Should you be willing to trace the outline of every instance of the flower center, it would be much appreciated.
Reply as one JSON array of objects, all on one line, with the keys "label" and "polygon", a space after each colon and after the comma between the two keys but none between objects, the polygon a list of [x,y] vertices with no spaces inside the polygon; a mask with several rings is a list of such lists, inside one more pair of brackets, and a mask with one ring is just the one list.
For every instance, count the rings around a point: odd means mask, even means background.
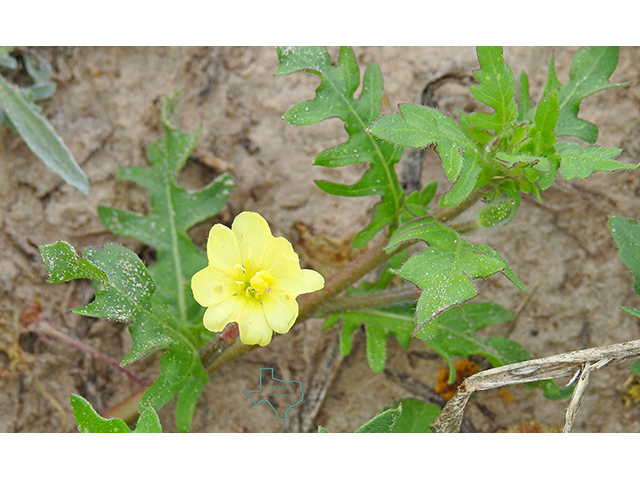
[{"label": "flower center", "polygon": [[269,270],[260,270],[253,274],[240,265],[237,266],[239,280],[235,280],[239,288],[239,294],[243,294],[248,297],[252,297],[259,301],[263,294],[268,294],[272,292],[272,287],[276,282],[276,278],[272,276]]}]

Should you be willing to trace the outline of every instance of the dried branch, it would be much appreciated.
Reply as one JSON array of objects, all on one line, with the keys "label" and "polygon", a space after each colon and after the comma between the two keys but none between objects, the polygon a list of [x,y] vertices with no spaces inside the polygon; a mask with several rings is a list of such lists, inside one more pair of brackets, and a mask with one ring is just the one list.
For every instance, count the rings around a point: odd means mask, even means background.
[{"label": "dried branch", "polygon": [[474,392],[503,387],[508,385],[566,377],[573,377],[569,384],[584,377],[574,394],[567,417],[569,425],[565,425],[565,429],[570,430],[573,419],[579,407],[591,371],[606,366],[620,364],[640,357],[640,339],[601,347],[579,350],[503,366],[483,371],[466,378],[458,389],[458,393],[447,403],[437,418],[431,425],[432,430],[439,433],[450,432],[458,432],[464,415],[464,411],[470,397]]}]

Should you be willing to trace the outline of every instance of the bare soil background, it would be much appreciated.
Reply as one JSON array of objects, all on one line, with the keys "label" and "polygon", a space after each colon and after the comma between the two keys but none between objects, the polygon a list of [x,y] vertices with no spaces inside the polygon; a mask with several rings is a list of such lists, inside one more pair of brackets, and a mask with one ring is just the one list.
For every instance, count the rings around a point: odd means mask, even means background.
[{"label": "bare soil background", "polygon": [[[204,246],[208,230],[214,222],[228,222],[243,209],[261,212],[276,233],[292,239],[304,263],[326,274],[352,256],[349,239],[366,224],[374,198],[331,197],[314,186],[314,178],[353,183],[361,174],[361,168],[325,169],[311,165],[320,151],[347,140],[340,121],[334,120],[303,128],[289,125],[280,118],[293,103],[312,98],[319,81],[314,75],[273,76],[279,64],[274,48],[257,47],[122,48],[37,48],[51,63],[58,89],[53,98],[43,103],[44,113],[74,154],[92,183],[89,197],[68,186],[46,168],[8,128],[0,128],[0,432],[56,432],[76,429],[68,398],[72,392],[86,397],[99,412],[109,409],[140,388],[125,375],[86,353],[24,331],[19,323],[23,309],[39,299],[49,322],[65,333],[120,361],[131,347],[126,325],[77,316],[68,309],[91,301],[92,290],[88,281],[50,286],[36,246],[64,239],[80,249],[115,241],[134,249],[144,259],[152,262],[152,251],[130,239],[113,236],[102,225],[96,212],[99,204],[148,212],[148,193],[133,184],[118,182],[113,176],[124,165],[146,166],[145,148],[162,135],[159,114],[160,99],[184,87],[182,129],[191,133],[202,124],[197,151],[188,163],[181,180],[186,187],[200,187],[225,170],[237,178],[234,193],[222,213],[193,229],[194,240]],[[516,323],[490,329],[486,335],[507,335],[537,357],[640,338],[640,321],[618,309],[621,305],[640,306],[629,271],[620,261],[606,222],[609,214],[640,219],[640,181],[638,171],[595,175],[586,180],[560,181],[543,194],[543,205],[532,198],[524,200],[515,220],[506,227],[474,233],[468,240],[490,245],[506,259],[528,289],[538,288]],[[195,432],[281,432],[301,429],[278,419],[267,405],[253,405],[242,390],[257,387],[260,367],[272,367],[280,379],[302,381],[303,389],[314,380],[317,359],[331,346],[339,330],[321,331],[322,320],[311,320],[215,373],[198,402],[193,422]],[[356,332],[352,354],[344,359],[312,424],[336,432],[351,432],[396,400],[415,396],[388,374],[374,374],[367,365],[364,331]],[[354,49],[362,70],[373,60],[381,66],[388,101],[384,113],[394,113],[399,102],[417,103],[426,84],[445,74],[468,74],[478,66],[474,47],[359,47]],[[612,82],[632,82],[629,87],[600,93],[583,101],[580,116],[599,126],[599,145],[625,148],[619,160],[638,164],[640,153],[640,48],[624,47]],[[568,399],[557,403],[543,398],[540,390],[512,386],[508,392],[489,391],[477,395],[467,414],[478,431],[561,428]],[[574,432],[635,432],[640,430],[640,403],[625,400],[629,370],[624,366],[604,369],[593,374]],[[566,83],[575,48],[518,48],[505,48],[505,57],[517,77],[523,69],[529,74],[532,99],[539,100],[553,53],[560,82]],[[406,351],[392,338],[387,343],[388,369],[433,388],[444,362],[416,339]],[[493,301],[514,311],[527,296],[499,275],[480,282],[480,301]],[[442,111],[477,109],[465,86],[452,82],[437,88],[434,98]],[[420,185],[438,179],[440,194],[449,186],[432,151],[426,150]],[[131,370],[151,383],[157,374],[157,358],[134,364]],[[159,411],[164,431],[175,431],[173,402]]]}]

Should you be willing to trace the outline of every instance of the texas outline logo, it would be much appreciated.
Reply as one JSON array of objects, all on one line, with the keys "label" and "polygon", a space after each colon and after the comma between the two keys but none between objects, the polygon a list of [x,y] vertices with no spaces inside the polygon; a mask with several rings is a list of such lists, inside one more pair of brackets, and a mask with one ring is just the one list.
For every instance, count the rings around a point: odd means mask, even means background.
[{"label": "texas outline logo", "polygon": [[[277,418],[283,421],[287,421],[287,414],[290,409],[302,402],[304,395],[300,381],[286,381],[274,377],[274,368],[260,368],[260,385],[259,390],[243,389],[243,393],[247,395],[253,404],[257,405],[264,402],[268,403],[276,415]],[[284,407],[287,403],[292,401],[298,396],[298,391],[301,398],[286,408],[282,417],[278,410]],[[285,400],[284,405],[277,400]],[[257,400],[256,402],[252,396],[252,393]]]}]

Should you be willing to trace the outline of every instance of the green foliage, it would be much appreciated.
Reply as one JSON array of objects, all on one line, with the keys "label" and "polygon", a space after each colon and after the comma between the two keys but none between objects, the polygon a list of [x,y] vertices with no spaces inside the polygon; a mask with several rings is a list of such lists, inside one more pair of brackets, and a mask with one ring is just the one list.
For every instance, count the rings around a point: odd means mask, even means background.
[{"label": "green foliage", "polygon": [[593,94],[607,89],[625,86],[629,84],[614,84],[609,82],[609,78],[617,66],[619,47],[607,46],[609,47],[592,47],[588,49],[580,48],[576,53],[570,69],[570,77],[568,85],[562,85],[557,79],[555,72],[555,64],[553,56],[550,63],[548,77],[543,95],[547,96],[554,91],[558,92],[559,109],[560,113],[554,133],[558,136],[574,136],[592,144],[597,140],[598,130],[595,125],[578,117],[580,104],[583,99]]},{"label": "green foliage", "polygon": [[[51,69],[47,62],[41,57],[36,57],[37,66],[29,56],[25,54],[24,59],[28,74],[32,77],[35,83],[28,88],[20,88],[9,83],[4,77],[0,74],[0,124],[6,123],[19,134],[34,154],[40,158],[44,164],[70,184],[85,194],[89,194],[89,183],[86,176],[77,163],[72,154],[61,138],[57,134],[50,123],[40,112],[41,110],[34,102],[51,97],[55,91],[57,85],[49,80]],[[0,47],[0,66],[12,69],[17,68],[17,61],[8,55],[12,47]]]},{"label": "green foliage", "polygon": [[136,427],[133,432],[124,421],[118,418],[105,419],[97,413],[86,399],[77,395],[72,394],[70,402],[74,412],[78,430],[81,433],[162,433],[160,422],[156,412],[153,408],[148,408],[141,412]]},{"label": "green foliage", "polygon": [[433,433],[429,425],[436,419],[439,414],[441,409],[436,405],[428,403],[412,398],[407,398],[393,404],[392,408],[397,408],[401,406],[402,410],[400,415],[396,420],[392,428],[391,433]]},{"label": "green foliage", "polygon": [[[384,369],[386,358],[386,341],[388,336],[393,335],[404,348],[408,348],[414,328],[413,323],[412,305],[401,305],[376,308],[371,308],[335,314],[328,317],[323,328],[328,328],[342,318],[343,326],[340,337],[340,345],[342,354],[346,356],[350,353],[352,346],[351,338],[354,331],[364,324],[367,337],[367,358],[370,368],[376,373],[380,373]],[[412,312],[408,317],[407,312]]]},{"label": "green foliage", "polygon": [[626,218],[613,216],[609,218],[609,227],[612,235],[617,245],[621,261],[629,268],[634,278],[634,289],[640,296],[640,222]]},{"label": "green foliage", "polygon": [[494,367],[526,360],[530,358],[528,354],[519,344],[504,337],[497,336],[482,339],[475,336],[478,330],[495,324],[509,322],[514,319],[513,313],[493,303],[470,303],[453,308],[441,314],[438,318],[438,331],[435,337],[424,339],[425,343],[441,355],[448,363],[450,374],[449,382],[453,382],[455,378],[455,366],[451,356],[465,357],[475,354],[481,354],[491,362]]},{"label": "green foliage", "polygon": [[[640,221],[619,217],[609,217],[609,227],[612,235],[618,247],[619,255],[622,261],[630,270],[634,278],[634,290],[640,295]],[[640,318],[640,309],[635,307],[622,307],[622,310],[635,316]],[[640,376],[640,360],[637,360],[630,368],[633,373]]]},{"label": "green foliage", "polygon": [[404,196],[393,167],[400,159],[403,149],[372,137],[364,129],[380,115],[383,95],[382,80],[379,68],[374,62],[367,68],[362,81],[362,92],[358,99],[353,97],[360,84],[360,75],[358,66],[352,50],[347,47],[341,48],[338,64],[333,67],[327,49],[318,47],[279,47],[277,51],[280,62],[276,75],[285,75],[297,72],[308,72],[317,75],[321,80],[314,99],[302,102],[291,107],[284,115],[284,119],[293,125],[309,125],[330,118],[341,118],[349,137],[348,142],[324,151],[316,157],[314,164],[329,167],[339,167],[359,163],[369,163],[370,167],[355,185],[342,185],[322,180],[316,182],[321,189],[333,195],[350,196],[380,195],[381,201],[375,205],[371,223],[354,238],[354,247],[362,247],[379,231],[387,225],[395,226]]},{"label": "green foliage", "polygon": [[74,248],[65,241],[39,247],[45,266],[50,274],[49,283],[58,283],[77,278],[89,278],[97,282],[95,299],[89,305],[74,308],[72,312],[88,316],[128,322],[133,344],[130,352],[121,363],[127,365],[158,350],[165,352],[160,358],[161,372],[159,377],[143,396],[139,405],[140,413],[149,408],[157,410],[171,400],[174,396],[178,395],[176,421],[179,430],[188,432],[196,401],[208,379],[208,375],[200,361],[197,347],[198,335],[191,324],[181,320],[174,309],[155,289],[155,285],[145,266],[135,253],[118,244],[107,244],[103,250],[88,248],[83,251],[83,258],[77,257]]},{"label": "green foliage", "polygon": [[[402,406],[398,406],[397,408],[390,408],[377,415],[355,431],[354,433],[392,433],[394,430],[394,425],[402,413]],[[330,433],[324,428],[319,426],[318,433]]]},{"label": "green foliage", "polygon": [[[404,348],[408,348],[414,328],[412,321],[406,322],[406,312],[413,308],[413,304],[403,304],[355,310],[333,314],[327,317],[322,329],[328,329],[340,320],[344,321],[340,337],[340,344],[341,352],[345,356],[350,353],[352,346],[352,333],[364,323],[367,337],[367,357],[370,368],[376,373],[380,373],[384,369],[386,358],[386,341],[388,336],[393,335]],[[390,269],[397,267],[405,260],[406,255],[402,253],[391,258],[386,265],[377,282],[370,284],[365,282],[359,288],[348,290],[347,295],[356,297],[363,294],[377,292],[385,289],[394,277]]]},{"label": "green foliage", "polygon": [[233,178],[228,174],[221,175],[204,188],[196,192],[189,192],[177,185],[176,178],[196,144],[197,136],[189,135],[176,129],[176,112],[180,99],[180,92],[163,100],[161,117],[166,136],[152,144],[147,152],[152,168],[125,167],[116,174],[119,180],[134,182],[148,189],[151,195],[151,213],[146,216],[105,206],[98,207],[98,212],[104,225],[113,233],[134,238],[155,248],[157,252],[157,261],[149,269],[158,290],[178,311],[179,318],[183,321],[197,321],[202,309],[193,299],[189,283],[192,275],[207,265],[206,254],[194,245],[187,231],[197,223],[218,213],[228,200],[233,184]]},{"label": "green foliage", "polygon": [[[613,160],[620,154],[621,150],[590,145],[582,149],[578,144],[568,141],[559,142],[556,137],[573,136],[592,143],[597,139],[597,127],[578,117],[579,105],[584,98],[605,89],[624,86],[610,83],[608,79],[617,64],[618,47],[596,47],[578,50],[573,61],[569,84],[563,85],[558,82],[552,60],[543,97],[534,109],[530,101],[527,75],[523,73],[520,78],[520,89],[517,95],[514,75],[502,57],[502,47],[478,47],[478,57],[481,68],[473,73],[479,84],[470,87],[472,95],[479,101],[492,109],[492,113],[478,112],[470,114],[460,113],[460,123],[434,109],[427,106],[399,105],[400,114],[385,115],[370,126],[366,131],[377,137],[403,147],[420,148],[434,143],[448,179],[453,182],[452,188],[438,201],[442,207],[459,205],[475,188],[488,186],[495,192],[487,199],[493,202],[511,201],[511,208],[502,208],[506,212],[501,221],[512,219],[518,206],[520,193],[530,193],[540,198],[539,192],[552,184],[558,171],[567,179],[578,177],[585,178],[596,172],[634,169],[638,167]],[[485,224],[481,220],[480,225],[493,226],[492,221]]]},{"label": "green foliage", "polygon": [[477,296],[479,291],[472,280],[489,276],[501,272],[523,291],[523,285],[503,259],[489,247],[484,245],[470,245],[453,229],[436,221],[431,217],[424,217],[404,224],[392,236],[387,247],[388,252],[407,242],[423,240],[429,247],[410,258],[398,269],[393,270],[395,274],[417,286],[422,291],[416,307],[415,322],[415,332],[421,338],[429,338],[434,336],[437,330],[436,322],[430,322],[434,317],[455,305],[461,304]]}]

